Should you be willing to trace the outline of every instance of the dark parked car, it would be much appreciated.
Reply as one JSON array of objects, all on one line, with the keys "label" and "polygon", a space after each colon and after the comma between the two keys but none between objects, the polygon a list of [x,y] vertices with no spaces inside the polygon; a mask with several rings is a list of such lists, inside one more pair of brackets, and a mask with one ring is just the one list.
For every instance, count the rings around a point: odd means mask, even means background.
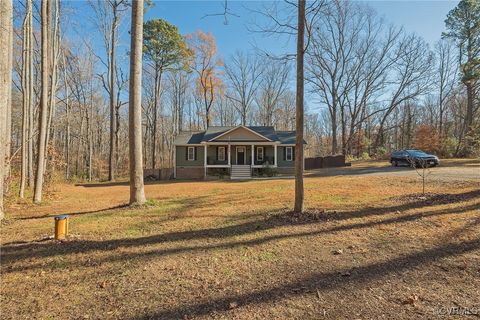
[{"label": "dark parked car", "polygon": [[390,161],[392,166],[396,166],[404,164],[411,166],[415,165],[417,167],[422,167],[435,166],[439,165],[439,158],[434,155],[428,154],[420,150],[414,149],[410,149],[406,150],[401,150],[392,152]]}]

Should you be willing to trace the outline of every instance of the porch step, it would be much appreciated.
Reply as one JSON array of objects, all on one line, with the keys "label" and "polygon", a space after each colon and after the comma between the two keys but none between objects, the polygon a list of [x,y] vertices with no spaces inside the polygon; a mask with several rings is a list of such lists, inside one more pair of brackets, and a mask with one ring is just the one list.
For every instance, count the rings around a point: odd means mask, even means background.
[{"label": "porch step", "polygon": [[250,179],[251,177],[251,170],[250,165],[232,165],[231,170],[231,179]]}]

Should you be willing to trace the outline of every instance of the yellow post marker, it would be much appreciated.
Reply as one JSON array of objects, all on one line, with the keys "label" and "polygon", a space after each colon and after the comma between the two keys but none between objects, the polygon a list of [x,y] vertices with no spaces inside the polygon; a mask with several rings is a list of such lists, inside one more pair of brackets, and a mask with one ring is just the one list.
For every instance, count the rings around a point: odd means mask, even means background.
[{"label": "yellow post marker", "polygon": [[68,220],[69,216],[67,215],[59,215],[54,217],[55,223],[55,239],[58,240],[65,239],[66,235],[68,235]]}]

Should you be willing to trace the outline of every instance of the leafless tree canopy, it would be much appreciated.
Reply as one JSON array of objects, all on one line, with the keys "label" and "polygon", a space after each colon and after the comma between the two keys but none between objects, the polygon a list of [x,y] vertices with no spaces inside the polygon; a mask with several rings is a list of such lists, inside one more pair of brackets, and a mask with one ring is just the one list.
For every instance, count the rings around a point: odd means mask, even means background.
[{"label": "leafless tree canopy", "polygon": [[[457,41],[445,37],[430,47],[422,38],[384,20],[366,4],[355,1],[308,1],[305,8],[304,67],[305,71],[304,126],[306,157],[342,153],[354,158],[384,157],[393,149],[416,147],[445,156],[460,156],[467,151],[478,155],[480,140],[478,80],[473,81],[473,108],[462,80],[466,59]],[[127,94],[129,83],[127,38],[130,27],[131,2],[122,0],[90,1],[91,19],[81,22],[99,31],[101,46],[94,46],[91,37],[69,21],[76,15],[69,2],[54,0],[14,2],[13,18],[12,91],[11,109],[4,111],[6,142],[6,175],[18,181],[22,198],[35,185],[35,200],[42,201],[42,186],[56,179],[79,180],[110,180],[127,177],[129,171]],[[273,53],[261,46],[240,49],[232,55],[223,55],[212,33],[200,31],[183,36],[189,51],[176,68],[164,68],[160,77],[148,59],[143,58],[142,109],[142,163],[147,168],[170,168],[173,164],[173,140],[182,130],[201,130],[214,125],[228,126],[241,124],[273,126],[280,130],[294,130],[296,121],[295,59],[298,55],[293,48],[298,32],[297,2],[286,1],[252,6],[249,30],[260,38],[266,36],[285,42],[285,52]],[[209,14],[219,14],[238,20],[228,1],[216,12],[205,12],[207,20]]]}]

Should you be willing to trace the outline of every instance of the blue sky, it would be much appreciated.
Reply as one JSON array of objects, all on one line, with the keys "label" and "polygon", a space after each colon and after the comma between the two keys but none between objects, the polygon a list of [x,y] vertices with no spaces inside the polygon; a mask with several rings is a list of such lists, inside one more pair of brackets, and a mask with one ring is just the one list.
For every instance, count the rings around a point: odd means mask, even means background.
[{"label": "blue sky", "polygon": [[407,31],[414,32],[421,36],[432,45],[440,39],[441,33],[445,27],[444,21],[448,12],[458,4],[458,1],[368,1],[367,3],[372,7],[387,20],[392,23],[399,26],[404,26]]},{"label": "blue sky", "polygon": [[[211,32],[216,36],[218,49],[221,55],[226,58],[237,50],[251,50],[255,46],[276,53],[283,53],[292,49],[292,44],[286,44],[286,40],[251,32],[246,28],[254,20],[262,22],[248,9],[255,9],[270,2],[250,1],[235,1],[229,0],[229,9],[240,17],[229,16],[228,25],[224,25],[224,18],[220,16],[204,16],[208,14],[223,12],[223,1],[156,1],[154,6],[146,12],[145,20],[160,18],[164,19],[177,26],[182,34],[190,33],[199,29],[206,32]],[[455,7],[458,1],[363,1],[373,8],[388,21],[398,26],[404,26],[407,31],[414,32],[421,36],[428,42],[432,44],[440,38],[441,33],[444,29],[444,20],[448,12]],[[99,34],[91,25],[92,12],[86,1],[71,1],[68,5],[75,8],[75,14],[71,16],[67,27],[79,34],[83,34],[87,30],[88,36],[94,44],[101,44]],[[122,48],[126,51],[129,44],[127,24],[124,24],[121,41]]]},{"label": "blue sky", "polygon": [[[218,48],[222,55],[228,56],[238,49],[248,50],[254,45],[274,51],[285,51],[285,41],[249,32],[247,26],[255,18],[249,9],[261,7],[261,2],[255,1],[233,1],[229,0],[229,9],[240,17],[229,17],[228,25],[224,25],[224,18],[219,16],[204,16],[208,14],[222,12],[222,1],[160,1],[147,12],[145,19],[162,18],[178,26],[182,33],[189,33],[199,29],[214,33],[217,39]],[[457,1],[363,1],[373,8],[388,21],[398,26],[403,25],[407,31],[416,32],[431,44],[438,40],[444,28],[444,21],[448,12],[457,5]]]},{"label": "blue sky", "polygon": [[[218,52],[225,60],[237,50],[252,51],[256,47],[275,54],[284,54],[293,50],[295,43],[294,38],[289,42],[284,39],[257,33],[253,33],[247,29],[253,21],[261,23],[261,17],[252,13],[253,10],[272,3],[265,1],[228,1],[229,9],[239,17],[229,16],[227,25],[224,25],[224,16],[205,16],[223,11],[223,1],[156,1],[155,6],[147,10],[145,20],[160,18],[164,19],[177,26],[182,34],[190,33],[200,29],[205,32],[211,32],[216,36]],[[407,31],[416,33],[422,37],[431,45],[440,39],[447,13],[457,5],[458,1],[393,1],[362,1],[377,11],[388,22],[398,26],[403,26]],[[89,5],[85,0],[69,1],[65,7],[72,7],[73,11],[66,26],[66,31],[70,36],[88,38],[97,50],[97,55],[104,56],[104,50],[99,32],[94,28],[92,22],[93,14]],[[124,72],[128,72],[129,24],[127,20],[120,29],[119,55],[118,60]],[[306,109],[314,110],[321,107],[311,100]]]}]

